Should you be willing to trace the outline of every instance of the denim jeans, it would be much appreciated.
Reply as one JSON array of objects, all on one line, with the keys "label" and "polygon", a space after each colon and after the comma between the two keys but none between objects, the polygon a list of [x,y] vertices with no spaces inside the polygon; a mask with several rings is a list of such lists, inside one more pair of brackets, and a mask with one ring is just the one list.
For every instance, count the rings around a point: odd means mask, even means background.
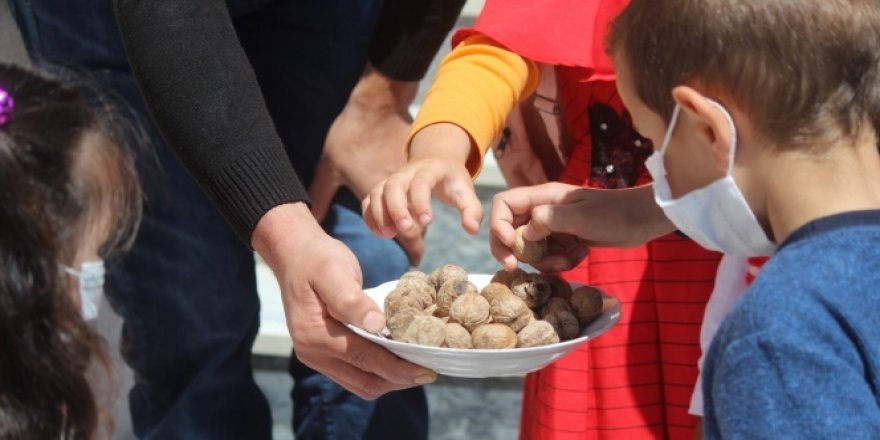
[{"label": "denim jeans", "polygon": [[[116,311],[124,318],[123,355],[135,374],[136,384],[129,397],[135,433],[141,438],[170,439],[270,439],[271,419],[267,403],[253,379],[251,348],[259,326],[259,301],[256,291],[253,254],[235,234],[167,146],[152,123],[129,70],[113,16],[112,0],[9,0],[30,54],[38,64],[57,65],[89,79],[103,92],[120,100],[144,129],[150,146],[138,148],[138,166],[146,195],[144,219],[132,251],[110,267],[107,294]],[[382,1],[336,0],[229,0],[237,31],[258,76],[267,104],[301,178],[311,179],[327,129],[344,104],[364,65],[366,47]],[[293,358],[289,369],[294,376],[294,421],[297,438],[427,438],[427,413],[424,392],[422,388],[389,394],[373,402],[362,401]],[[340,192],[324,225],[327,231],[347,244],[360,259],[367,287],[398,277],[409,265],[405,254],[395,242],[374,237],[360,220],[358,203],[349,192]],[[393,434],[382,430],[393,426]]]}]

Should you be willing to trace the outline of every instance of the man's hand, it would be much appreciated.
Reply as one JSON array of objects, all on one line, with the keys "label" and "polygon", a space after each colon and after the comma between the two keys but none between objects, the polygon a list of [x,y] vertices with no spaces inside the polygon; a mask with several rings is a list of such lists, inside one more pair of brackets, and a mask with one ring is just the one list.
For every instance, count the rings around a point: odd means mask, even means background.
[{"label": "man's hand", "polygon": [[380,331],[384,325],[384,318],[378,307],[362,292],[362,275],[356,258],[342,243],[325,234],[304,203],[294,203],[277,206],[265,214],[254,230],[252,245],[274,271],[281,288],[287,322],[297,357],[305,364],[320,372],[363,399],[374,399],[388,392],[433,382],[437,373],[405,361],[382,348],[354,334],[342,323],[351,323],[373,333]]},{"label": "man's hand", "polygon": [[528,240],[548,239],[548,255],[540,262],[533,265],[540,270],[552,272],[567,270],[573,267],[585,257],[589,247],[629,247],[636,246],[675,230],[674,226],[655,203],[651,186],[645,186],[622,190],[610,190],[587,188],[559,183],[548,183],[541,185],[513,189],[497,194],[494,199],[490,219],[490,244],[493,255],[506,269],[511,270],[516,267],[517,261],[511,250],[515,240],[515,229],[520,225],[529,224],[522,236]]},{"label": "man's hand", "polygon": [[[348,103],[332,125],[326,138],[322,157],[309,190],[313,203],[313,214],[320,222],[325,217],[336,193],[342,185],[348,188],[362,201],[373,187],[403,166],[406,162],[404,151],[406,138],[412,119],[408,110],[417,92],[418,82],[393,81],[368,65],[351,94]],[[400,233],[397,238],[408,254],[413,265],[417,266],[424,252],[423,228],[417,227]]]}]

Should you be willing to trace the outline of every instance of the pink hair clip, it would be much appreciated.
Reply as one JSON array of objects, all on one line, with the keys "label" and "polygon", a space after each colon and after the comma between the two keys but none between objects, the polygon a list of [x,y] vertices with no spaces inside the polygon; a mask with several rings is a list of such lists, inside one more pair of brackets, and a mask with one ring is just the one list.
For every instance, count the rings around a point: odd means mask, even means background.
[{"label": "pink hair clip", "polygon": [[14,106],[14,101],[11,95],[4,89],[0,88],[0,126],[3,126],[7,124],[11,118],[12,113]]}]

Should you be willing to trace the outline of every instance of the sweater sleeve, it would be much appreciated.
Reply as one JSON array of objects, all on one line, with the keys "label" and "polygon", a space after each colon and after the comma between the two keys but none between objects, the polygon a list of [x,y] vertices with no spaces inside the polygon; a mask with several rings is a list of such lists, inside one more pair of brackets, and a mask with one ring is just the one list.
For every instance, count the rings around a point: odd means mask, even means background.
[{"label": "sweater sleeve", "polygon": [[390,78],[400,81],[418,81],[425,75],[434,57],[448,33],[452,28],[465,3],[465,0],[386,0],[369,52],[369,59],[378,70]]},{"label": "sweater sleeve", "polygon": [[[880,430],[880,416],[872,387],[865,378],[866,367],[853,344],[844,337],[829,336],[837,330],[833,328],[824,333],[809,333],[817,339],[806,338],[791,330],[787,334],[775,329],[740,338],[721,346],[712,348],[704,384],[705,396],[706,438],[754,439],[759,438],[874,438]],[[791,313],[788,308],[779,313]]]},{"label": "sweater sleeve", "polygon": [[472,148],[480,154],[471,154],[467,167],[472,176],[477,176],[482,166],[482,159],[493,140],[502,132],[507,117],[517,103],[534,93],[540,80],[540,71],[537,64],[509,51],[493,40],[480,34],[474,34],[463,41],[444,59],[433,83],[428,91],[410,132],[408,145],[416,133],[427,126],[443,122],[456,124],[470,135]]},{"label": "sweater sleeve", "polygon": [[307,201],[308,197],[289,160],[266,107],[255,75],[237,38],[225,2],[221,0],[184,1],[176,0],[116,0],[117,20],[133,73],[155,121],[167,141],[244,241],[249,245],[251,235],[259,219],[274,206],[295,201]]}]

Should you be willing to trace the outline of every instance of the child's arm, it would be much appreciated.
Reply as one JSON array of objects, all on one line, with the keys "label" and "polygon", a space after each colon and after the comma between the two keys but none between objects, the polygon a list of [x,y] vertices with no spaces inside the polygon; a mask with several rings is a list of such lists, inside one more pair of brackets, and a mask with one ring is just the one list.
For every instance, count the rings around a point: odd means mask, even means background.
[{"label": "child's arm", "polygon": [[540,262],[532,265],[539,270],[553,272],[571,269],[585,256],[589,247],[632,247],[674,231],[675,227],[665,216],[654,200],[652,187],[648,185],[633,188],[612,190],[589,188],[558,183],[549,183],[541,185],[512,189],[496,195],[494,199],[490,219],[491,232],[490,243],[493,255],[507,270],[513,270],[518,263],[511,250],[515,241],[515,230],[519,225],[528,224],[523,236],[528,240],[548,239],[548,255]]},{"label": "child's arm", "polygon": [[473,187],[472,178],[479,173],[484,153],[503,128],[506,118],[515,104],[535,91],[539,78],[538,65],[505,49],[487,37],[477,34],[468,38],[445,58],[413,125],[408,145],[409,163],[375,188],[363,202],[363,213],[368,226],[377,234],[389,237],[410,229],[416,222],[424,226],[431,222],[430,199],[432,192],[443,202],[458,209],[462,216],[462,225],[467,232],[476,233],[482,216],[482,209]]}]

